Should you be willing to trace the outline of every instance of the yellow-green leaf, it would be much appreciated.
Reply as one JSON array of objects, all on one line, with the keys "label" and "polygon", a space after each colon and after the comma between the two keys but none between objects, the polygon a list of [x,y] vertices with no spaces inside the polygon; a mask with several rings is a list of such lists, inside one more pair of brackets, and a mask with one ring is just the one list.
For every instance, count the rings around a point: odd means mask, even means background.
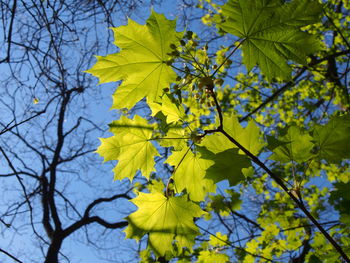
[{"label": "yellow-green leaf", "polygon": [[153,125],[149,125],[146,120],[136,115],[133,119],[129,119],[123,116],[121,119],[110,124],[110,131],[114,133],[114,136],[100,139],[101,143],[97,151],[104,159],[104,161],[116,160],[119,162],[114,169],[115,177],[116,180],[121,180],[125,178],[132,180],[139,169],[144,177],[149,178],[151,172],[155,171],[154,166],[155,164],[154,157],[159,156],[158,152],[151,142],[153,130]]},{"label": "yellow-green leaf", "polygon": [[[223,126],[225,131],[245,148],[253,154],[257,155],[264,146],[265,144],[261,135],[260,130],[253,120],[249,121],[247,127],[243,128],[240,124],[238,120],[234,115],[230,114],[224,114],[223,119]],[[205,146],[208,150],[214,153],[217,153],[236,147],[230,140],[220,133],[216,133],[216,134],[205,137],[201,145]],[[243,151],[240,150],[239,153],[243,155]]]},{"label": "yellow-green leaf", "polygon": [[225,263],[230,262],[228,255],[215,251],[200,251],[197,263]]},{"label": "yellow-green leaf", "polygon": [[225,235],[219,232],[218,232],[214,235],[216,236],[212,235],[210,237],[209,244],[214,247],[226,246],[228,242],[228,238],[227,235]]},{"label": "yellow-green leaf", "polygon": [[176,150],[180,150],[186,147],[187,146],[186,142],[189,136],[190,135],[186,135],[185,129],[180,126],[170,126],[166,134],[157,140],[162,147],[172,147]]},{"label": "yellow-green leaf", "polygon": [[197,152],[193,154],[192,150],[187,147],[182,149],[181,151],[173,151],[171,156],[165,162],[175,167],[175,171],[173,177],[175,185],[175,189],[180,192],[186,189],[189,195],[191,200],[196,201],[203,201],[207,193],[215,191],[215,185],[213,181],[205,178],[206,169],[215,163],[211,160],[201,158],[201,153]]},{"label": "yellow-green leaf", "polygon": [[300,162],[304,162],[310,159],[314,155],[310,152],[314,146],[312,142],[312,137],[307,133],[302,130],[296,126],[292,126],[288,128],[285,134],[277,140],[270,137],[269,141],[269,148],[274,152],[270,159],[281,162],[286,163],[292,161]]},{"label": "yellow-green leaf", "polygon": [[193,218],[202,216],[205,212],[201,210],[199,206],[188,200],[187,195],[176,197],[166,197],[162,194],[157,192],[149,194],[140,192],[138,196],[131,201],[138,207],[138,210],[127,217],[129,224],[125,230],[127,238],[133,238],[138,240],[146,234],[149,234],[148,239],[149,244],[158,255],[164,255],[168,251],[174,254],[173,244],[176,240],[176,245],[180,250],[184,247],[191,249],[194,243],[194,239],[199,233],[197,226],[194,223]]},{"label": "yellow-green leaf", "polygon": [[169,20],[163,15],[153,12],[145,25],[141,25],[129,19],[128,25],[112,29],[115,35],[115,45],[119,47],[122,51],[102,57],[97,55],[97,63],[87,72],[99,77],[101,83],[123,80],[122,84],[118,88],[113,97],[113,108],[120,109],[133,107],[137,102],[146,97],[148,102],[159,101],[160,97],[163,93],[163,88],[168,87],[176,78],[176,74],[170,66],[165,63],[170,57],[168,53],[172,51],[170,44],[176,43],[180,39],[182,34],[175,31],[176,21]]},{"label": "yellow-green leaf", "polygon": [[178,122],[178,121],[183,119],[185,114],[184,111],[183,107],[179,107],[176,103],[171,101],[170,95],[166,94],[164,94],[161,100],[161,103],[149,103],[149,105],[152,111],[152,116],[155,116],[158,112],[162,112],[166,117],[166,122],[169,124],[174,122]]}]

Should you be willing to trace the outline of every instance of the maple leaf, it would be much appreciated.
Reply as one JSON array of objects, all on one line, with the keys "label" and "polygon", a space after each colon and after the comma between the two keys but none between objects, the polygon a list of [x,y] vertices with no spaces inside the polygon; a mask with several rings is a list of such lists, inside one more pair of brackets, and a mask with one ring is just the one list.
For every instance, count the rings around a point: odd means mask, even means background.
[{"label": "maple leaf", "polygon": [[166,122],[170,124],[170,123],[177,122],[183,119],[185,114],[184,111],[183,107],[179,107],[176,103],[171,101],[171,96],[167,94],[164,94],[161,100],[161,103],[149,103],[149,105],[152,111],[152,116],[154,116],[159,112],[160,112],[166,116]]},{"label": "maple leaf", "polygon": [[141,25],[129,19],[127,25],[112,29],[115,35],[115,44],[122,50],[118,53],[111,54],[104,57],[98,55],[96,64],[86,72],[98,76],[101,83],[123,80],[122,84],[119,86],[113,96],[113,108],[119,109],[124,108],[132,108],[137,102],[146,97],[148,102],[159,101],[165,87],[167,87],[176,80],[176,74],[170,66],[166,64],[170,56],[168,55],[172,50],[169,45],[177,42],[181,39],[182,33],[175,32],[176,21],[168,20],[163,16],[152,11],[150,18],[147,21],[146,25]]},{"label": "maple leaf", "polygon": [[306,65],[306,56],[313,53],[319,49],[319,44],[315,37],[307,33],[300,30],[301,27],[318,22],[322,7],[316,0],[295,0],[288,3],[278,0],[229,0],[222,8],[222,14],[226,17],[226,21],[219,26],[224,30],[245,40],[242,45],[243,55],[243,61],[249,71],[258,63],[262,73],[270,80],[277,77],[287,80],[291,78],[291,67],[286,63],[290,60]]},{"label": "maple leaf", "polygon": [[350,223],[350,182],[346,183],[343,183],[339,182],[334,184],[335,189],[331,192],[330,197],[330,202],[335,205],[336,208],[339,212],[341,216],[340,219],[343,223]]},{"label": "maple leaf", "polygon": [[[230,114],[223,114],[223,126],[225,131],[251,153],[257,155],[264,146],[265,144],[261,135],[259,129],[253,120],[249,121],[248,125],[244,129],[240,124],[238,120],[234,115]],[[201,145],[205,146],[208,150],[214,153],[218,153],[232,148],[236,147],[232,142],[221,133],[216,133],[209,136],[205,136]],[[243,151],[239,150],[239,154],[244,154]]]},{"label": "maple leaf", "polygon": [[149,180],[149,182],[147,186],[146,186],[150,193],[156,192],[161,193],[163,193],[165,188],[165,186],[163,182],[161,182],[163,181],[159,179],[157,180]]},{"label": "maple leaf", "polygon": [[350,158],[350,150],[349,152],[350,144],[350,115],[343,115],[345,116],[334,117],[330,119],[326,125],[317,125],[313,132],[313,139],[318,149],[318,156],[320,159],[324,159],[331,163],[338,163],[345,159]]},{"label": "maple leaf", "polygon": [[190,135],[186,135],[185,129],[180,126],[170,126],[165,136],[163,136],[158,140],[159,144],[163,147],[172,147],[176,150],[180,150],[187,147],[187,146],[186,142],[189,136]]},{"label": "maple leaf", "polygon": [[238,154],[238,149],[234,148],[235,149],[228,149],[224,151],[220,152],[216,154],[213,154],[207,151],[203,151],[202,158],[214,161],[214,164],[207,168],[206,171],[205,178],[213,180],[216,183],[227,179],[232,187],[237,184],[241,181],[245,179],[245,174],[242,169],[251,167],[251,163],[249,158],[245,155]]},{"label": "maple leaf", "polygon": [[269,141],[269,148],[274,152],[270,159],[281,162],[286,163],[292,161],[300,162],[304,162],[310,159],[313,155],[311,151],[315,145],[311,142],[313,138],[307,133],[306,133],[296,126],[292,126],[287,129],[281,132],[286,133],[277,140],[271,137],[268,137]]},{"label": "maple leaf", "polygon": [[148,179],[151,172],[155,171],[154,166],[155,165],[154,158],[155,156],[159,156],[158,152],[151,142],[153,130],[153,125],[149,125],[146,120],[136,115],[133,120],[123,116],[120,120],[112,122],[110,125],[110,131],[114,133],[114,136],[107,138],[101,138],[101,144],[97,150],[97,153],[104,157],[104,161],[114,160],[118,160],[118,163],[114,169],[115,176],[115,180],[121,180],[125,178],[132,180],[138,170]]},{"label": "maple leaf", "polygon": [[187,195],[176,197],[166,197],[160,193],[144,193],[140,192],[138,196],[131,200],[138,208],[138,210],[127,217],[129,223],[128,227],[124,230],[127,238],[133,238],[138,240],[146,234],[149,233],[148,241],[153,250],[159,255],[164,255],[168,251],[174,254],[173,241],[176,240],[177,247],[181,250],[184,247],[191,249],[194,242],[194,238],[200,233],[197,227],[194,223],[193,218],[202,216],[206,213],[201,210],[199,206],[188,200]]},{"label": "maple leaf", "polygon": [[207,193],[215,191],[215,186],[212,180],[209,180],[205,178],[206,169],[212,165],[214,161],[206,159],[201,158],[201,153],[199,152],[194,153],[188,148],[184,148],[180,151],[173,151],[171,156],[165,162],[176,167],[173,176],[176,191],[180,192],[186,189],[189,195],[191,200],[196,201],[203,201]]}]

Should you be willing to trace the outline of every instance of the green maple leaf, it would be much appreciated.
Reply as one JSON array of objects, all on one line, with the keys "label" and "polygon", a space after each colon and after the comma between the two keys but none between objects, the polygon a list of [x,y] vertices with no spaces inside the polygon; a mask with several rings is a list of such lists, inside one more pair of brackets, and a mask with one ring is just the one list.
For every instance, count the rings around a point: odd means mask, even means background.
[{"label": "green maple leaf", "polygon": [[209,201],[207,204],[206,211],[214,211],[214,212],[219,214],[222,216],[229,216],[230,214],[230,208],[228,205],[229,202],[226,199],[223,195],[209,195]]},{"label": "green maple leaf", "polygon": [[249,71],[258,63],[262,73],[269,79],[277,77],[287,80],[291,78],[291,67],[286,63],[290,60],[306,65],[306,56],[313,53],[319,49],[319,44],[315,37],[300,30],[301,27],[318,22],[322,7],[316,0],[294,0],[288,3],[278,0],[229,0],[222,8],[222,14],[226,17],[226,21],[219,26],[227,32],[244,39],[242,46],[243,54],[243,61]]},{"label": "green maple leaf", "polygon": [[346,183],[336,183],[334,184],[335,188],[336,189],[332,191],[330,195],[330,202],[335,205],[335,207],[339,212],[341,216],[340,219],[343,223],[350,223],[350,182]]},{"label": "green maple leaf", "polygon": [[170,126],[165,136],[163,136],[158,140],[159,144],[163,147],[172,147],[176,150],[180,150],[187,147],[187,146],[186,142],[189,136],[190,135],[186,135],[185,129],[180,126]]},{"label": "green maple leaf", "polygon": [[343,115],[345,116],[331,118],[329,122],[325,125],[317,125],[313,132],[313,139],[318,149],[318,156],[320,159],[324,159],[331,163],[338,163],[345,159],[350,159],[350,115]]},{"label": "green maple leaf", "polygon": [[196,201],[203,201],[205,197],[208,192],[215,192],[215,186],[212,180],[209,180],[205,178],[206,169],[211,166],[214,162],[211,160],[201,158],[201,153],[199,152],[194,153],[188,148],[184,148],[180,151],[173,151],[171,156],[165,162],[175,167],[175,171],[173,175],[174,182],[176,191],[180,192],[186,189],[189,195],[191,200]]},{"label": "green maple leaf", "polygon": [[314,146],[312,142],[312,137],[307,133],[306,133],[296,126],[292,126],[287,129],[289,130],[282,132],[286,132],[286,134],[282,136],[277,140],[269,136],[269,149],[273,151],[273,155],[269,159],[285,163],[292,161],[300,162],[304,162],[308,160],[314,156],[311,152]]},{"label": "green maple leaf", "polygon": [[171,52],[170,44],[177,43],[183,34],[175,32],[176,22],[167,19],[162,15],[153,12],[145,25],[141,25],[131,20],[128,21],[128,25],[112,29],[115,35],[115,44],[122,50],[118,53],[111,54],[104,57],[97,56],[97,63],[87,72],[99,77],[101,83],[123,80],[122,84],[118,88],[113,97],[113,108],[120,109],[133,107],[137,102],[146,97],[148,102],[159,101],[160,97],[163,93],[163,89],[175,81],[177,75],[170,66],[165,63],[171,57],[167,54]]},{"label": "green maple leaf", "polygon": [[162,194],[158,193],[153,193],[149,194],[140,192],[138,196],[131,201],[138,207],[138,210],[127,217],[129,224],[125,230],[127,238],[133,238],[138,240],[146,234],[149,233],[148,240],[149,244],[158,255],[164,255],[168,251],[174,254],[173,241],[176,240],[177,247],[181,250],[184,247],[191,249],[194,242],[194,238],[200,233],[197,227],[194,223],[193,218],[202,216],[206,213],[201,210],[199,206],[188,200],[187,195],[176,197],[166,197]]},{"label": "green maple leaf", "polygon": [[[238,120],[234,115],[230,114],[224,114],[223,119],[223,124],[224,130],[250,152],[256,156],[265,145],[259,129],[253,120],[249,121],[247,127],[243,128],[240,124]],[[208,150],[214,153],[217,153],[236,147],[232,142],[221,133],[216,133],[216,134],[205,137],[201,145],[205,146]],[[240,149],[239,154],[245,154]]]},{"label": "green maple leaf", "polygon": [[202,158],[207,159],[214,161],[214,164],[207,168],[205,177],[212,180],[216,183],[227,179],[232,187],[246,178],[242,169],[251,167],[251,163],[249,158],[245,155],[238,154],[238,149],[234,149],[228,149],[224,151],[214,154],[208,153],[208,151],[203,151]]},{"label": "green maple leaf", "polygon": [[114,136],[107,138],[101,138],[101,144],[97,150],[97,153],[104,157],[104,161],[114,160],[118,160],[118,163],[114,169],[115,176],[115,180],[121,180],[125,178],[132,180],[138,170],[148,179],[151,172],[155,171],[154,166],[155,164],[154,157],[159,156],[158,152],[151,142],[153,130],[153,125],[149,125],[146,120],[136,115],[133,120],[126,118],[124,115],[120,120],[112,122],[110,125],[110,131],[114,133]]},{"label": "green maple leaf", "polygon": [[166,122],[169,124],[175,122],[177,122],[183,119],[185,114],[184,111],[183,107],[182,107],[174,102],[171,101],[171,96],[167,94],[164,94],[161,100],[161,103],[149,103],[149,105],[152,111],[152,116],[155,116],[158,112],[162,112],[166,117]]}]

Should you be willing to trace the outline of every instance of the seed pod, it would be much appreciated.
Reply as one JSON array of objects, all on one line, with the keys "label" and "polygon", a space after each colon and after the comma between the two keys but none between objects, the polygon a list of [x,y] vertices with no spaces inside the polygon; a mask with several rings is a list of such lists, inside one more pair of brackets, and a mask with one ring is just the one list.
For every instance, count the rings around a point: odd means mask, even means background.
[{"label": "seed pod", "polygon": [[175,50],[171,52],[171,55],[176,57],[180,55],[180,53],[176,50]]},{"label": "seed pod", "polygon": [[214,82],[214,84],[218,86],[222,86],[222,85],[224,81],[223,79],[219,78],[220,79],[215,79]]},{"label": "seed pod", "polygon": [[204,77],[200,79],[199,82],[199,86],[203,86],[201,87],[205,86],[209,89],[213,89],[214,88],[213,79],[210,77]]},{"label": "seed pod", "polygon": [[185,38],[186,37],[188,39],[192,39],[193,35],[193,32],[191,31],[187,31],[186,34]]},{"label": "seed pod", "polygon": [[232,60],[228,59],[225,63],[227,66],[231,65],[233,63]]},{"label": "seed pod", "polygon": [[187,75],[186,78],[185,78],[187,83],[190,83],[191,82],[193,78],[192,79],[192,75]]}]

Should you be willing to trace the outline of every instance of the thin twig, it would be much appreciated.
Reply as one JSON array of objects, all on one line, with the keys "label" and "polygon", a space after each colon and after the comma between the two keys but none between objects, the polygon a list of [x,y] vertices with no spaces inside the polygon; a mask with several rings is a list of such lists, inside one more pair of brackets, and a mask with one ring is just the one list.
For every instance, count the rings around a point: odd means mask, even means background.
[{"label": "thin twig", "polygon": [[0,252],[6,255],[12,259],[19,263],[24,263],[22,261],[17,258],[6,251],[0,248]]}]

